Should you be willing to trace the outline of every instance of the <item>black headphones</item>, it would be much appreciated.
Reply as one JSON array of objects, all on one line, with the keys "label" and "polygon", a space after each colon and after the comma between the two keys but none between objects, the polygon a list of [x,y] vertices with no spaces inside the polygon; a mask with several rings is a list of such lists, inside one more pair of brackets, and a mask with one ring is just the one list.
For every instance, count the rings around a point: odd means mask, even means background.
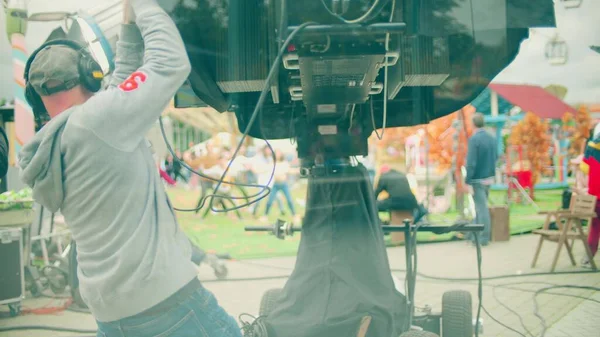
[{"label": "black headphones", "polygon": [[102,85],[102,81],[105,77],[101,67],[84,45],[74,40],[60,39],[56,39],[48,41],[42,45],[32,53],[27,61],[24,72],[24,77],[26,85],[25,92],[25,97],[28,103],[32,108],[36,121],[37,122],[47,118],[47,111],[42,101],[40,96],[29,83],[29,73],[31,65],[35,59],[36,55],[45,48],[52,45],[61,45],[69,47],[75,50],[79,53],[78,69],[79,75],[79,83],[86,89],[91,92],[96,92],[100,90]]}]

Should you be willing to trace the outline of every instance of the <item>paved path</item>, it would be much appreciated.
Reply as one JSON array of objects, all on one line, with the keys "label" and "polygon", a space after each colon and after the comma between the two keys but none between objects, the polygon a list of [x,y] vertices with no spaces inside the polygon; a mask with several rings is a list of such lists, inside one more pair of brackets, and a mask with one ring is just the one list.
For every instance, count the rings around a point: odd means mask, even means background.
[{"label": "paved path", "polygon": [[[494,279],[484,281],[483,307],[494,317],[481,313],[484,324],[484,336],[540,336],[543,326],[540,318],[534,314],[534,293],[542,288],[554,285],[575,285],[600,287],[600,273],[586,274],[560,274],[536,276],[518,276],[527,273],[548,272],[556,244],[545,244],[537,269],[531,269],[530,265],[537,239],[534,235],[515,236],[508,242],[493,243],[483,249],[483,276],[513,275],[515,277]],[[440,308],[442,295],[445,291],[459,289],[470,291],[474,297],[474,313],[476,309],[477,283],[469,280],[451,281],[433,278],[473,278],[477,276],[475,249],[464,242],[447,242],[420,245],[418,249],[418,267],[423,276],[419,277],[416,289],[416,301],[418,306],[431,305],[435,310]],[[227,310],[236,317],[245,312],[256,316],[262,294],[268,289],[282,286],[294,263],[295,258],[274,258],[258,260],[229,262],[230,279],[272,278],[259,280],[233,280],[217,282],[210,268],[204,265],[200,269],[199,276]],[[545,337],[600,337],[600,303],[584,300],[591,297],[600,301],[599,293],[588,289],[551,289],[537,296],[540,314],[548,328]],[[95,329],[95,323],[89,315],[67,311],[56,315],[46,316],[26,316],[0,320],[0,326],[27,325],[48,325],[91,329]],[[82,336],[76,333],[72,335],[62,332],[23,331],[1,334],[0,336],[31,336],[54,337]],[[391,266],[395,271],[404,268],[404,247],[388,248]],[[565,252],[559,260],[557,271],[583,271],[579,267],[571,265]],[[48,299],[25,300],[24,306],[34,307],[48,304]],[[575,244],[576,259],[580,260],[583,255],[582,244]],[[398,278],[403,279],[403,271],[393,272]],[[519,332],[514,332],[499,324],[494,319]]]},{"label": "paved path", "polygon": [[597,302],[587,301],[579,305],[562,319],[551,327],[546,334],[547,337],[567,337],[590,336],[600,336],[600,292],[598,292],[591,297],[592,300],[599,301]]}]

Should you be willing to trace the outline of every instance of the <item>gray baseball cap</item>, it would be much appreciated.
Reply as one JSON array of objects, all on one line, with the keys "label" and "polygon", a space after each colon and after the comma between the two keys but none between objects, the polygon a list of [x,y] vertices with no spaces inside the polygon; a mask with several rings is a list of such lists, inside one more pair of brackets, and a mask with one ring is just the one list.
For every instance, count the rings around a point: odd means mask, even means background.
[{"label": "gray baseball cap", "polygon": [[79,53],[72,48],[62,45],[50,45],[38,52],[29,69],[29,83],[40,96],[48,96],[59,92],[68,90],[80,84],[80,78],[78,66],[79,64]]}]

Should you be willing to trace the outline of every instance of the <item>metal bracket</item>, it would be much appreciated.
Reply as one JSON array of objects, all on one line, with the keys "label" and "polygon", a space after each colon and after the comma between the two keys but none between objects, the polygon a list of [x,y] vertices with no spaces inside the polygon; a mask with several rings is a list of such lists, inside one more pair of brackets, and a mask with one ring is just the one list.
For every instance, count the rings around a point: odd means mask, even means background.
[{"label": "metal bracket", "polygon": [[[298,35],[302,36],[317,35],[353,35],[357,36],[364,35],[391,34],[398,34],[403,32],[406,27],[406,23],[402,22],[394,22],[390,23],[376,23],[368,25],[356,24],[343,24],[321,25],[313,25],[305,27]],[[297,26],[289,26],[286,33],[290,34],[299,27]]]},{"label": "metal bracket", "polygon": [[369,93],[371,95],[376,95],[380,94],[383,90],[384,89],[384,85],[380,83],[374,83],[371,87],[371,89]]},{"label": "metal bracket", "polygon": [[303,99],[303,95],[302,88],[301,86],[293,86],[289,87],[289,92],[292,100],[294,101],[298,101]]},{"label": "metal bracket", "polygon": [[282,61],[284,68],[288,70],[300,70],[299,57],[297,53],[291,53],[283,56]]},{"label": "metal bracket", "polygon": [[383,64],[384,67],[392,66],[396,65],[399,59],[401,53],[393,51],[395,52],[387,52],[385,56],[385,60]]}]

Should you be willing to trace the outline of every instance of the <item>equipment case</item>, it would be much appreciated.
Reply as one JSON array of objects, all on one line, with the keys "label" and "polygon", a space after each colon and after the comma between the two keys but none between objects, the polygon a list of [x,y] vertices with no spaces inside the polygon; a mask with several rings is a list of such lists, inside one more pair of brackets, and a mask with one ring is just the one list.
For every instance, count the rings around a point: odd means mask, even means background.
[{"label": "equipment case", "polygon": [[23,247],[23,237],[21,228],[0,228],[0,305],[7,304],[19,303],[23,298],[25,291],[23,256],[22,257]]}]

